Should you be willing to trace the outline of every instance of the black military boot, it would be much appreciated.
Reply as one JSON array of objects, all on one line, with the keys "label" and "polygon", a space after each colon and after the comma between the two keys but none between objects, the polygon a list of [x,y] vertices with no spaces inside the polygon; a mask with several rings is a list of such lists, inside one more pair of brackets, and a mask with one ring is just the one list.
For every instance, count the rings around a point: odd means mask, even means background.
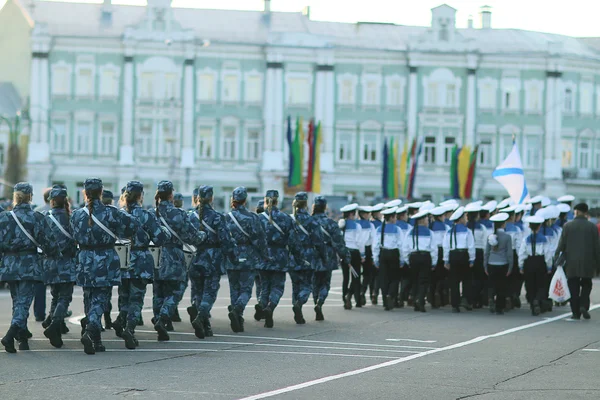
[{"label": "black military boot", "polygon": [[144,322],[142,314],[140,312],[140,316],[137,322],[137,326],[144,326]]},{"label": "black military boot", "polygon": [[273,317],[273,311],[270,305],[268,305],[264,310],[265,322],[264,327],[269,328],[273,328],[274,324]]},{"label": "black military boot", "polygon": [[80,320],[81,330],[81,336],[83,337],[86,331],[87,326],[88,322],[89,321],[87,317],[85,317]]},{"label": "black military boot", "polygon": [[169,318],[165,316],[161,316],[155,319],[157,319],[157,320],[154,326],[154,328],[158,333],[158,340],[161,341],[166,341],[170,340],[170,338],[167,330],[166,327],[167,322],[169,322]]},{"label": "black military boot", "polygon": [[236,333],[240,332],[240,317],[237,311],[234,307],[230,306],[230,310],[228,314],[228,316],[230,320],[230,325],[233,332]]},{"label": "black military boot", "polygon": [[66,334],[70,332],[69,328],[67,326],[65,321],[63,320],[61,324],[61,334]]},{"label": "black military boot", "polygon": [[173,316],[172,314],[171,321],[174,322],[182,322],[182,320],[180,316],[179,312],[177,308],[176,307]]},{"label": "black military boot", "polygon": [[89,355],[92,355],[96,353],[96,350],[94,346],[94,341],[92,337],[93,335],[91,332],[86,329],[82,336],[81,341],[84,346],[84,352]]},{"label": "black military boot", "polygon": [[294,318],[294,319],[297,324],[305,324],[306,322],[303,316],[302,310],[302,306],[297,304],[293,306]]},{"label": "black military boot", "polygon": [[101,337],[101,332],[97,331],[99,332],[95,332],[93,336],[94,346],[96,353],[100,352],[104,352],[107,350],[106,349],[102,342]]},{"label": "black military boot", "polygon": [[127,323],[127,312],[123,311],[121,311],[115,320],[112,325],[113,330],[115,331],[115,335],[118,337],[122,337],[122,334],[125,327]]},{"label": "black military boot", "polygon": [[195,329],[195,336],[200,339],[205,339],[206,335],[204,328],[204,321],[205,317],[203,313],[199,313],[192,323],[193,328]]},{"label": "black military boot", "polygon": [[135,326],[136,325],[128,321],[126,327],[123,331],[121,337],[124,339],[126,348],[129,349],[135,349],[138,345],[138,343],[134,335]]},{"label": "black military boot", "polygon": [[317,304],[314,309],[316,314],[316,321],[324,321],[324,316],[322,312],[322,306],[318,304]]},{"label": "black military boot", "polygon": [[5,336],[0,340],[1,344],[5,347],[5,351],[9,353],[16,353],[17,350],[16,350],[14,342],[15,338],[19,332],[19,327],[15,325],[11,325]]},{"label": "black military boot", "polygon": [[257,321],[259,321],[265,318],[264,313],[264,311],[261,305],[260,304],[256,304],[255,306],[255,310],[254,319]]},{"label": "black military boot", "polygon": [[393,296],[388,295],[385,299],[385,311],[389,311],[393,309],[394,307],[394,301],[392,297]]},{"label": "black military boot", "polygon": [[20,330],[16,338],[19,344],[19,348],[18,346],[19,351],[26,351],[30,350],[30,348],[28,342],[27,331],[25,330]]},{"label": "black military boot", "polygon": [[489,310],[492,314],[496,312],[496,307],[495,302],[493,298],[490,298],[488,302],[489,304]]},{"label": "black military boot", "polygon": [[112,320],[110,312],[105,312],[104,314],[104,318],[105,322],[104,327],[106,329],[112,329]]},{"label": "black military boot", "polygon": [[349,293],[344,297],[344,309],[348,310],[352,309],[352,305],[351,298],[352,300],[352,295],[353,294]]},{"label": "black military boot", "polygon": [[[239,320],[239,325],[240,329],[239,332],[242,333],[244,332],[244,319],[240,312],[239,314],[238,312]],[[212,332],[211,330],[211,335],[209,335],[212,336]],[[207,332],[207,336],[209,336],[208,333]]]},{"label": "black military boot", "polygon": [[[212,337],[214,336],[211,325],[210,320],[210,318],[205,318],[203,322],[204,324],[204,328],[205,336],[208,337]],[[243,332],[243,325],[241,329],[241,332]],[[243,324],[243,320],[242,318],[242,322]]]},{"label": "black military boot", "polygon": [[196,318],[198,314],[198,312],[195,306],[192,305],[192,306],[187,307],[187,312],[190,318],[190,323],[194,323],[193,322]]},{"label": "black military boot", "polygon": [[533,316],[537,316],[541,314],[541,309],[540,304],[538,300],[534,300],[532,303],[531,307],[531,311]]},{"label": "black military boot", "polygon": [[520,309],[521,307],[521,301],[519,296],[514,296],[513,302],[514,308]]},{"label": "black military boot", "polygon": [[60,348],[63,346],[63,342],[61,336],[62,329],[62,325],[63,321],[57,319],[53,320],[49,327],[44,331],[44,336],[48,338],[52,346],[56,348]]},{"label": "black military boot", "polygon": [[52,322],[52,316],[50,313],[46,318],[41,324],[44,329],[48,328]]}]

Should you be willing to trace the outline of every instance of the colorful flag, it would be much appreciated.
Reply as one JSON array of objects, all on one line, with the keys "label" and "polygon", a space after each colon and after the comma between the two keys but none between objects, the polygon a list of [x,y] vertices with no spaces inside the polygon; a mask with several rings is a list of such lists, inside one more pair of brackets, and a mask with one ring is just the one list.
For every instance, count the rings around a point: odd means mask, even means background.
[{"label": "colorful flag", "polygon": [[315,137],[314,132],[314,122],[312,119],[309,123],[307,140],[309,152],[308,157],[308,161],[307,178],[305,184],[305,192],[312,192],[313,182],[314,160],[314,151],[315,145],[314,141]]},{"label": "colorful flag", "polygon": [[465,188],[465,199],[472,199],[472,193],[474,180],[477,161],[478,151],[478,144],[471,155],[468,176]]},{"label": "colorful flag", "polygon": [[388,155],[387,160],[388,158],[387,179],[387,193],[390,198],[394,198],[395,191],[394,188],[394,178],[395,174],[394,157],[394,139],[390,138],[388,149]]},{"label": "colorful flag", "polygon": [[458,164],[457,171],[458,169],[459,192],[459,198],[465,199],[465,190],[469,172],[471,152],[469,146],[464,146],[461,150],[458,155]]},{"label": "colorful flag", "polygon": [[408,137],[405,140],[403,151],[400,159],[399,174],[399,180],[400,184],[399,191],[399,195],[405,195],[406,191],[406,175],[407,171],[408,151]]},{"label": "colorful flag", "polygon": [[417,147],[417,141],[414,137],[409,156],[407,159],[406,165],[406,169],[408,172],[405,177],[405,180],[404,185],[405,189],[403,194],[406,198],[408,196],[410,184],[410,178],[412,171],[413,164]]},{"label": "colorful flag", "polygon": [[302,150],[304,143],[303,143],[302,118],[297,118],[296,131],[293,143],[293,150],[294,164],[291,185],[289,186],[296,186],[302,184],[302,180],[303,150]]},{"label": "colorful flag", "polygon": [[450,193],[452,198],[456,199],[460,197],[459,191],[458,168],[458,155],[461,149],[456,145],[455,145],[452,150],[451,164],[450,171]]},{"label": "colorful flag", "polygon": [[287,121],[287,128],[286,137],[288,145],[288,186],[292,186],[294,166],[293,144],[292,135],[291,120],[291,116],[288,116]]},{"label": "colorful flag", "polygon": [[507,191],[512,200],[517,204],[522,204],[529,199],[529,195],[525,179],[524,172],[518,148],[513,139],[513,146],[512,150],[506,158],[495,170],[492,174],[492,177],[498,181]]},{"label": "colorful flag", "polygon": [[313,169],[312,190],[313,193],[321,193],[321,187],[320,164],[320,157],[322,141],[322,129],[321,122],[319,122],[315,131],[314,146],[314,157],[313,155],[314,163]]},{"label": "colorful flag", "polygon": [[408,200],[413,198],[414,190],[415,179],[416,177],[418,165],[418,160],[422,151],[423,143],[421,140],[418,147],[418,149],[414,155],[412,162],[412,166],[410,176],[408,189],[407,196]]},{"label": "colorful flag", "polygon": [[383,155],[382,178],[382,194],[384,199],[389,199],[388,182],[388,178],[389,174],[388,167],[389,169],[388,154],[388,150],[387,137],[384,141]]},{"label": "colorful flag", "polygon": [[398,149],[398,142],[395,142],[393,148],[393,165],[394,167],[393,172],[394,170],[393,179],[393,187],[394,191],[393,198],[396,199],[399,197],[399,176]]}]

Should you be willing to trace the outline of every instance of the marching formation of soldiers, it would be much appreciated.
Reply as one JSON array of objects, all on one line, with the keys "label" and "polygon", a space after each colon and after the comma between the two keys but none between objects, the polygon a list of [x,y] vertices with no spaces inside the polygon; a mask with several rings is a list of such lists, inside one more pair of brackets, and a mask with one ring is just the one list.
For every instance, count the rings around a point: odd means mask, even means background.
[{"label": "marching formation of soldiers", "polygon": [[[254,212],[248,209],[246,188],[240,186],[231,193],[231,211],[223,214],[213,209],[213,187],[204,185],[194,190],[192,212],[183,210],[171,181],[159,181],[154,197],[155,207],[151,210],[143,209],[144,189],[142,182],[130,181],[122,190],[118,208],[111,205],[112,197],[98,178],[89,178],[84,183],[85,206],[71,212],[66,187],[54,186],[49,193],[50,209],[44,214],[31,210],[32,185],[21,182],[14,187],[13,210],[0,213],[0,282],[8,282],[13,303],[12,322],[1,342],[8,353],[29,349],[27,321],[37,281],[51,286],[52,302],[44,333],[53,347],[63,347],[62,335],[68,331],[65,321],[75,283],[83,288],[85,317],[81,321],[81,342],[87,355],[105,351],[101,338],[103,315],[129,350],[139,346],[134,329],[142,323],[141,311],[148,284],[153,284],[152,323],[160,341],[168,341],[173,321],[181,321],[177,310],[189,283],[192,303],[187,310],[197,338],[212,337],[211,310],[216,301],[222,275],[227,275],[230,288],[229,321],[233,332],[244,332],[244,313],[256,284],[257,290],[254,318],[268,328],[274,327],[274,313],[283,295],[287,273],[292,279],[293,318],[298,325],[306,323],[303,310],[312,293],[316,321],[324,321],[323,306],[330,292],[332,272],[342,265],[344,309],[366,305],[367,291],[373,305],[377,305],[380,292],[385,310],[404,307],[405,301],[417,311],[426,312],[426,299],[434,309],[450,304],[453,312],[487,306],[497,315],[519,306],[523,280],[533,315],[552,309],[547,297],[553,257],[562,226],[570,217],[571,196],[561,198],[555,207],[548,198],[536,197],[527,206],[515,205],[509,200],[488,203],[476,202],[463,207],[451,199],[436,207],[432,202],[403,204],[400,199],[370,207],[351,204],[342,208],[343,218],[336,222],[327,216],[327,198],[316,195],[309,214],[308,194],[302,191],[294,196],[291,216],[279,210],[279,192],[270,189]],[[114,322],[108,320],[112,287],[118,286],[118,315]]]}]

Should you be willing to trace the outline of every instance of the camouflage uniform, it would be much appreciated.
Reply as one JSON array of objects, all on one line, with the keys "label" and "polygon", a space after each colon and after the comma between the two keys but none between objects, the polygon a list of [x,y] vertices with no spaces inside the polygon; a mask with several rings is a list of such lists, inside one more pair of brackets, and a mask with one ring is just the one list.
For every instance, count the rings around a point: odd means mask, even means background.
[{"label": "camouflage uniform", "polygon": [[[104,312],[105,325],[106,329],[112,329],[112,324],[111,314],[113,307],[112,302],[113,288],[111,287],[107,296],[107,301]],[[114,205],[114,195],[112,191],[103,189],[102,196],[102,203],[105,205],[110,205],[110,206]],[[120,311],[120,305],[118,305]]]},{"label": "camouflage uniform", "polygon": [[[1,341],[7,352],[15,353],[14,339],[18,339],[20,343],[19,349],[28,350],[26,332],[30,306],[33,300],[35,282],[43,282],[43,262],[42,257],[37,251],[37,246],[21,230],[9,212],[1,212],[0,217],[0,244],[3,256],[0,266],[0,281],[8,282],[13,303],[11,325],[6,335]],[[34,212],[30,204],[25,203],[14,206],[13,212],[23,226],[44,250],[52,251],[51,244],[44,235],[45,227],[45,222],[43,214]],[[18,183],[14,188],[15,192],[20,192],[26,195],[32,194],[34,188],[28,183]]]},{"label": "camouflage uniform", "polygon": [[[226,263],[229,282],[231,303],[229,316],[233,332],[243,331],[243,315],[245,308],[251,297],[255,274],[255,269],[269,257],[267,247],[266,236],[258,215],[247,210],[245,206],[241,205],[232,210],[226,217],[227,225],[231,234],[237,245],[239,263]],[[245,202],[247,198],[246,187],[237,187],[232,194],[232,199],[239,203]],[[243,232],[234,221],[234,217],[241,227]]]},{"label": "camouflage uniform", "polygon": [[[94,222],[90,227],[88,209],[87,207],[73,211],[71,218],[71,227],[74,239],[78,242],[80,249],[78,256],[79,269],[76,283],[83,288],[88,297],[88,306],[86,331],[82,339],[84,350],[88,355],[103,350],[100,337],[101,325],[101,318],[107,305],[109,295],[112,287],[121,284],[121,274],[119,257],[114,249],[115,239]],[[139,223],[127,213],[112,206],[106,206],[98,199],[91,199],[92,215],[118,237],[131,237],[139,227]],[[85,192],[91,192],[102,188],[102,181],[97,178],[89,178],[84,184]]]},{"label": "camouflage uniform", "polygon": [[[52,345],[56,347],[62,347],[61,333],[63,333],[65,316],[72,299],[73,287],[76,280],[77,266],[75,261],[77,254],[77,245],[72,236],[68,215],[65,208],[53,208],[46,215],[45,235],[48,241],[52,243],[55,251],[51,254],[47,254],[44,263],[45,283],[51,286],[52,299],[49,317],[51,321],[46,327],[45,336],[49,338]],[[67,201],[67,190],[61,187],[55,186],[51,189],[49,200],[61,198]],[[61,228],[55,224],[60,224]]]},{"label": "camouflage uniform", "polygon": [[[304,324],[305,322],[302,312],[302,307],[307,301],[312,291],[312,278],[314,269],[322,269],[322,260],[326,258],[323,234],[319,224],[314,218],[310,216],[305,208],[297,210],[292,216],[296,223],[294,226],[294,238],[301,244],[304,260],[308,261],[309,265],[297,262],[294,257],[289,273],[292,281],[292,300],[295,323]],[[308,194],[305,192],[296,193],[295,201],[308,201]]]},{"label": "camouflage uniform", "polygon": [[[294,238],[294,221],[286,214],[282,212],[275,206],[267,206],[268,211],[260,216],[266,234],[269,253],[272,261],[259,265],[259,272],[261,279],[261,293],[259,304],[264,311],[265,323],[265,327],[271,328],[273,324],[272,313],[277,306],[283,294],[285,286],[286,273],[290,267],[290,253],[296,258],[295,263],[306,263],[302,254],[300,243]],[[266,197],[274,200],[279,197],[278,191],[274,190],[268,190]]]},{"label": "camouflage uniform", "polygon": [[[189,282],[190,290],[190,299],[191,305],[187,309],[188,314],[190,317],[190,323],[192,323],[198,315],[197,307],[200,305],[196,305],[195,302],[196,299],[202,297],[199,295],[194,281],[193,280]],[[198,186],[193,191],[193,198],[195,201],[198,197]],[[191,215],[195,213],[195,210],[192,210],[187,212],[191,219]],[[187,279],[184,285],[187,290]]]},{"label": "camouflage uniform", "polygon": [[[320,268],[315,268],[313,276],[313,298],[316,305],[315,309],[317,316],[317,320],[323,320],[322,307],[329,293],[331,282],[332,271],[337,269],[339,264],[340,259],[345,260],[348,264],[350,261],[350,255],[345,243],[340,229],[337,223],[326,216],[324,212],[313,214],[313,218],[319,223],[322,229],[326,255]],[[326,198],[322,196],[317,196],[314,201],[314,204],[325,209],[327,202]]]},{"label": "camouflage uniform", "polygon": [[[162,246],[171,236],[168,230],[160,225],[156,215],[146,210],[139,203],[126,205],[127,211],[139,222],[140,227],[131,238],[130,259],[128,269],[122,271],[121,285],[119,287],[119,316],[113,325],[116,334],[123,337],[127,348],[137,348],[137,342],[134,336],[135,328],[141,316],[147,284],[153,280],[154,274],[154,259],[149,249],[150,242],[157,246]],[[131,181],[127,183],[126,192],[131,193],[143,193],[143,183],[136,181]]]},{"label": "camouflage uniform", "polygon": [[[260,277],[258,273],[257,274],[256,272],[255,277],[256,295],[257,300],[260,296],[261,288],[260,280]],[[256,209],[255,210],[256,214],[261,215],[264,211],[264,199],[260,199],[257,203]]]},{"label": "camouflage uniform", "polygon": [[[181,282],[186,282],[188,278],[186,261],[182,243],[180,239],[184,242],[198,247],[206,240],[206,233],[198,231],[190,222],[190,218],[184,210],[175,207],[171,201],[160,201],[157,212],[169,226],[171,230],[175,232],[179,238],[172,234],[171,238],[164,243],[159,268],[155,270],[153,290],[153,309],[155,321],[155,329],[159,334],[159,340],[169,340],[166,327],[170,322],[178,303],[181,299],[185,289]],[[168,193],[173,192],[173,184],[169,181],[161,181],[158,185],[158,193]]]}]

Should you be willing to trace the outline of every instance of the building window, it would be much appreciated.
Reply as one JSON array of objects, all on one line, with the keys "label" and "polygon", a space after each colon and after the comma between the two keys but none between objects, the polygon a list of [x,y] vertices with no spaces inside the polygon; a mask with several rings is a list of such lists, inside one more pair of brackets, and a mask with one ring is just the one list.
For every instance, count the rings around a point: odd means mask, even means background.
[{"label": "building window", "polygon": [[221,155],[223,160],[234,160],[236,157],[236,147],[237,131],[235,127],[229,126],[224,126],[222,133],[222,148]]},{"label": "building window", "polygon": [[364,100],[364,105],[372,106],[376,106],[380,104],[379,93],[380,86],[378,82],[374,80],[368,80],[364,86],[365,93]]},{"label": "building window", "polygon": [[592,114],[593,100],[593,91],[591,85],[582,85],[580,99],[580,112],[583,114]]},{"label": "building window", "polygon": [[541,112],[541,95],[540,88],[536,85],[532,85],[529,89],[528,93],[527,110],[531,112]]},{"label": "building window", "polygon": [[173,99],[178,97],[178,92],[177,88],[178,82],[177,75],[173,73],[166,73],[165,76],[165,99]]},{"label": "building window", "polygon": [[452,161],[452,153],[456,143],[455,137],[448,137],[448,136],[444,138],[444,164],[446,165],[450,165]]},{"label": "building window", "polygon": [[578,157],[578,169],[589,169],[590,165],[590,142],[586,140],[582,140],[579,142]]},{"label": "building window", "polygon": [[348,132],[343,132],[337,134],[337,149],[336,153],[338,161],[344,163],[351,163],[354,159],[354,153],[353,149],[354,145],[354,133]]},{"label": "building window", "polygon": [[424,155],[424,164],[434,165],[436,162],[436,145],[437,140],[436,136],[426,136],[424,142],[424,150],[423,148]]},{"label": "building window", "polygon": [[56,153],[65,153],[67,149],[67,122],[64,120],[53,120],[51,127],[51,134],[52,142],[51,140],[52,151]]},{"label": "building window", "polygon": [[203,73],[198,75],[198,92],[197,96],[199,101],[206,102],[210,102],[215,100],[215,78],[214,74],[210,73]]},{"label": "building window", "polygon": [[447,24],[441,24],[439,32],[439,40],[442,41],[446,41],[446,43],[449,39],[449,33]]},{"label": "building window", "polygon": [[492,139],[482,139],[479,144],[479,155],[478,153],[479,160],[479,164],[482,166],[489,167],[494,165]]},{"label": "building window", "polygon": [[493,85],[489,83],[486,83],[481,86],[480,91],[479,105],[481,109],[492,110],[496,108],[496,93],[495,89]]},{"label": "building window", "polygon": [[154,96],[154,74],[149,72],[145,72],[141,74],[140,85],[140,94],[143,99],[152,99]]},{"label": "building window", "polygon": [[512,150],[513,146],[513,141],[512,137],[507,135],[503,135],[501,141],[502,146],[501,147],[500,154],[502,158],[500,159],[504,160],[509,155]]},{"label": "building window", "polygon": [[450,84],[446,85],[446,107],[449,108],[455,108],[457,103],[456,100],[457,94],[456,85],[454,84]]},{"label": "building window", "polygon": [[100,91],[100,96],[104,98],[116,98],[118,95],[119,79],[115,70],[109,69],[104,69],[101,74]]},{"label": "building window", "polygon": [[100,124],[100,139],[99,154],[104,155],[113,155],[114,153],[115,140],[116,126],[115,122],[111,121],[102,121]]},{"label": "building window", "polygon": [[561,142],[562,154],[562,168],[572,168],[573,166],[573,142],[570,140],[562,140]]},{"label": "building window", "polygon": [[402,83],[398,80],[393,80],[388,83],[387,88],[387,105],[391,107],[397,107],[403,105],[403,98]]},{"label": "building window", "polygon": [[430,107],[437,107],[439,106],[438,97],[438,84],[436,83],[429,83],[428,86],[428,97],[427,106]]},{"label": "building window", "polygon": [[177,152],[178,146],[177,124],[174,119],[165,119],[159,121],[160,136],[159,143],[164,143],[164,151],[160,154],[164,157],[175,157]]},{"label": "building window", "polygon": [[574,106],[573,101],[573,91],[571,88],[567,88],[564,92],[564,111],[568,113],[572,113],[573,111]]},{"label": "building window", "polygon": [[508,87],[504,89],[503,98],[503,108],[506,110],[514,111],[518,110],[519,104],[518,94],[518,90],[514,87]]},{"label": "building window", "polygon": [[262,84],[262,80],[261,76],[254,75],[246,77],[245,82],[245,103],[260,103],[262,100],[262,95],[263,89]]},{"label": "building window", "polygon": [[65,96],[69,95],[70,82],[69,71],[68,67],[54,67],[52,73],[52,91],[54,95]]},{"label": "building window", "polygon": [[346,78],[341,81],[340,88],[339,103],[346,105],[352,105],[356,103],[355,96],[355,84],[352,78]]},{"label": "building window", "polygon": [[239,79],[238,75],[228,74],[223,77],[222,101],[228,103],[234,103],[239,101]]},{"label": "building window", "polygon": [[91,122],[85,121],[78,121],[76,124],[76,135],[75,152],[79,154],[89,154],[91,151],[91,130],[92,126]]},{"label": "building window", "polygon": [[77,70],[76,92],[78,97],[89,97],[93,96],[94,77],[92,68],[81,68]]},{"label": "building window", "polygon": [[541,154],[540,150],[541,146],[540,139],[535,136],[530,136],[525,138],[526,155],[525,160],[525,166],[531,168],[540,168],[540,154]]},{"label": "building window", "polygon": [[153,124],[152,120],[145,119],[139,121],[139,128],[137,138],[137,151],[140,156],[148,157],[153,155]]},{"label": "building window", "polygon": [[378,135],[375,133],[362,133],[361,136],[361,152],[360,156],[361,158],[361,162],[365,164],[376,164],[378,161],[378,152],[379,144]]},{"label": "building window", "polygon": [[250,161],[256,161],[260,159],[261,155],[261,142],[260,137],[261,139],[260,129],[252,128],[247,130],[246,147],[246,159]]},{"label": "building window", "polygon": [[287,80],[287,104],[292,105],[297,105],[302,106],[310,104],[310,84],[308,78],[298,77],[292,77]]},{"label": "building window", "polygon": [[197,157],[200,159],[212,159],[213,129],[210,127],[200,127],[198,131],[197,144]]}]

